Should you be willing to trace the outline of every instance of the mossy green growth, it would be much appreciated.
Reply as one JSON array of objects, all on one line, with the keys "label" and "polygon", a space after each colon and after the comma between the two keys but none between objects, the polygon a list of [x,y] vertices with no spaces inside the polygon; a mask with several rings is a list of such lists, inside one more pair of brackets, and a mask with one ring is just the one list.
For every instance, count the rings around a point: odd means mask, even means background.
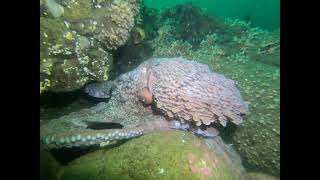
[{"label": "mossy green growth", "polygon": [[65,0],[63,4],[66,8],[63,16],[67,21],[72,22],[76,22],[91,18],[93,7],[93,5],[91,0]]},{"label": "mossy green growth", "polygon": [[199,138],[189,133],[178,131],[170,130],[168,131],[156,132],[133,139],[117,147],[107,150],[100,150],[86,155],[75,160],[64,168],[61,180],[70,180],[75,179],[79,180],[86,179],[139,179],[143,180],[148,179],[188,179],[192,180],[199,179],[220,179],[229,180],[236,179],[230,168],[219,156],[207,148]]},{"label": "mossy green growth", "polygon": [[[49,43],[63,44],[65,47],[66,39],[64,38],[64,34],[65,34],[70,30],[64,25],[63,20],[59,19],[53,19],[44,17],[40,17],[40,52],[46,52],[47,54],[47,50]],[[67,45],[72,45],[72,41]]]},{"label": "mossy green growth", "polygon": [[59,46],[61,50],[62,48],[71,49],[75,41],[67,40],[62,36],[70,31],[64,26],[64,22],[60,19],[53,19],[44,17],[40,17],[40,95],[44,92],[52,89],[52,83],[54,80],[52,76],[56,62],[61,58],[65,58],[65,56],[57,55],[51,55],[50,49],[52,49],[52,46],[57,47]]},{"label": "mossy green growth", "polygon": [[154,39],[152,45],[154,49],[153,56],[158,57],[164,57],[171,56],[169,57],[181,56],[185,58],[190,59],[192,58],[192,45],[187,42],[180,40],[174,40],[172,36],[172,29],[175,27],[170,26],[166,26],[159,29],[158,34],[158,38]]},{"label": "mossy green growth", "polygon": [[40,0],[40,6],[41,6],[45,5],[46,1],[47,0]]},{"label": "mossy green growth", "polygon": [[59,163],[46,151],[42,148],[40,148],[40,179],[52,180],[56,180],[60,167]]},{"label": "mossy green growth", "polygon": [[109,73],[112,67],[113,58],[111,53],[104,50],[98,42],[90,37],[82,36],[77,32],[70,29],[68,25],[64,22],[62,18],[56,19],[41,17],[40,20],[40,93],[47,91],[60,92],[73,91],[82,88],[88,81],[103,81],[109,79]]},{"label": "mossy green growth", "polygon": [[246,180],[277,180],[281,178],[278,178],[265,174],[253,172],[249,172],[251,173],[247,173],[245,179]]}]

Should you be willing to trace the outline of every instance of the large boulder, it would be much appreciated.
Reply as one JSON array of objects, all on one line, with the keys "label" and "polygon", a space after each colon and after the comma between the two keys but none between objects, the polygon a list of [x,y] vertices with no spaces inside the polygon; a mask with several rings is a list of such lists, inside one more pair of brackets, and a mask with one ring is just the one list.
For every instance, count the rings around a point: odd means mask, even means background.
[{"label": "large boulder", "polygon": [[58,176],[59,172],[61,166],[60,165],[51,154],[46,151],[46,150],[41,147],[40,148],[40,179],[51,180],[56,180]]},{"label": "large boulder", "polygon": [[40,94],[45,91],[62,92],[73,91],[82,88],[87,82],[96,81],[100,82],[109,79],[109,74],[113,65],[113,51],[126,43],[130,36],[130,32],[134,25],[134,19],[139,11],[139,0],[116,0],[112,1],[106,0],[100,1],[82,0],[78,1],[68,0],[40,0]]},{"label": "large boulder", "polygon": [[93,38],[83,36],[74,31],[70,30],[61,19],[54,19],[42,17],[40,19],[40,93],[46,90],[57,92],[73,91],[82,88],[88,81],[102,81],[107,80],[112,66],[113,59],[112,54],[102,48],[102,46]]},{"label": "large boulder", "polygon": [[120,179],[154,179],[215,179],[219,180],[224,179],[235,179],[240,176],[242,172],[237,171],[232,168],[228,162],[229,156],[223,156],[221,150],[226,146],[220,144],[222,141],[215,144],[214,150],[210,149],[201,139],[187,132],[170,130],[168,131],[157,132],[145,135],[139,138],[133,139],[117,147],[110,149],[103,149],[83,156],[73,161],[65,167],[61,176],[60,180],[79,179]]}]

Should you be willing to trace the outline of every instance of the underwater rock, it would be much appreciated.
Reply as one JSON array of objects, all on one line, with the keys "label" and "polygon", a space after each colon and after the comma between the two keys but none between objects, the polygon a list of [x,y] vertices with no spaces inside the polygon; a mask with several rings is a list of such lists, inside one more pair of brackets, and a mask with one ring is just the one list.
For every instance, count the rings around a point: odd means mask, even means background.
[{"label": "underwater rock", "polygon": [[88,34],[96,39],[100,42],[104,44],[104,46],[110,50],[115,50],[126,43],[130,36],[130,32],[134,25],[134,18],[137,14],[139,9],[139,1],[133,0],[129,1],[121,0],[116,0],[112,1],[102,1],[96,4],[92,12],[92,17],[85,19],[80,22],[74,23],[71,24],[71,28],[83,35],[87,35]]},{"label": "underwater rock", "polygon": [[242,162],[241,158],[238,153],[234,150],[231,144],[226,144],[222,139],[220,136],[218,136],[214,138],[204,138],[202,139],[208,148],[227,163],[229,168],[231,168],[232,172],[237,175],[239,176],[243,175],[244,176],[246,175],[246,171],[244,167],[242,166]]},{"label": "underwater rock", "polygon": [[262,62],[271,65],[280,67],[280,28],[272,31],[264,30],[258,27],[254,28],[250,27],[250,24],[243,22],[243,21],[227,19],[226,24],[229,36],[232,37],[232,44],[243,54],[247,55],[250,60]]},{"label": "underwater rock", "polygon": [[[235,54],[241,54],[249,57],[249,60],[256,61],[279,67],[280,65],[280,29],[270,31],[255,27],[251,27],[249,23],[242,21],[228,18],[224,21],[217,19],[214,17],[207,17],[201,10],[196,8],[191,5],[181,5],[167,10],[161,13],[161,16],[166,18],[154,18],[154,21],[159,21],[157,25],[152,24],[159,35],[154,39],[152,44],[155,48],[155,53],[156,57],[162,57],[166,55],[175,56],[179,55],[190,58],[190,50],[198,48],[212,48],[219,49],[219,55],[228,56]],[[148,19],[151,13],[157,17],[159,15],[151,9],[143,8],[143,19]],[[145,26],[148,32],[151,28],[147,26],[151,23],[145,22],[144,26]],[[203,26],[201,25],[201,21],[209,21]],[[209,41],[208,36],[214,38]]]},{"label": "underwater rock", "polygon": [[83,85],[90,81],[102,81],[107,80],[112,66],[113,59],[111,54],[103,49],[101,45],[93,38],[82,36],[68,28],[64,22],[60,19],[53,19],[42,17],[40,19],[40,94],[45,91],[61,92],[77,90],[83,87]]},{"label": "underwater rock", "polygon": [[63,6],[64,6],[65,11],[63,16],[66,21],[71,22],[79,22],[90,18],[94,7],[91,0],[55,0],[57,1]]},{"label": "underwater rock", "polygon": [[187,4],[178,5],[165,11],[161,13],[162,24],[169,25],[174,27],[172,34],[176,40],[183,40],[189,43],[194,46],[198,46],[205,36],[209,34],[218,32],[222,33],[225,30],[223,21],[219,20],[215,17],[209,16],[204,13],[201,9],[195,6],[190,3],[185,3]]},{"label": "underwater rock", "polygon": [[134,17],[139,13],[139,0],[116,0],[112,1],[106,0],[100,1],[82,0],[78,1],[70,0],[41,0],[40,3],[40,82],[40,94],[45,91],[62,92],[77,90],[83,87],[83,85],[90,81],[99,81],[107,80],[111,69],[113,59],[111,50],[114,50],[125,44],[130,36],[130,32],[134,25]]},{"label": "underwater rock", "polygon": [[243,180],[280,180],[280,178],[278,178],[265,174],[253,172],[248,172],[250,173],[245,174],[243,178]]},{"label": "underwater rock", "polygon": [[40,146],[40,179],[51,180],[56,180],[58,175],[59,169],[60,171],[60,166],[59,164],[52,155],[42,148]]},{"label": "underwater rock", "polygon": [[[159,38],[154,39],[152,44],[151,44],[154,50],[153,55],[153,57],[175,57],[180,56],[185,58],[192,59],[193,55],[192,54],[192,45],[184,41],[180,40],[173,41],[167,40],[167,38],[171,36],[169,35],[168,35],[171,28],[170,27],[166,27],[169,29],[165,29],[161,28],[159,30]],[[162,38],[162,37],[166,39],[160,39]]]},{"label": "underwater rock", "polygon": [[[146,179],[212,179],[220,180],[223,179],[236,179],[243,174],[236,174],[228,164],[225,159],[230,157],[221,157],[220,154],[208,148],[202,140],[192,134],[179,131],[169,130],[167,131],[155,132],[130,141],[117,147],[110,149],[102,149],[92,153],[87,154],[73,161],[64,167],[60,180],[79,179],[120,179]],[[220,147],[214,147],[218,149]]]},{"label": "underwater rock", "polygon": [[48,17],[53,19],[57,19],[63,16],[65,11],[64,7],[55,0],[40,0],[40,16],[43,17]]}]

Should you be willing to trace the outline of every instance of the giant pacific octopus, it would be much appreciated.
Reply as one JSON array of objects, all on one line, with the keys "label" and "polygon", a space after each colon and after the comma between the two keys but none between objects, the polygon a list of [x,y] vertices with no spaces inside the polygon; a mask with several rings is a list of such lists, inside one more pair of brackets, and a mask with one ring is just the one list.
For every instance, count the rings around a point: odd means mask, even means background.
[{"label": "giant pacific octopus", "polygon": [[243,121],[243,117],[248,111],[248,105],[242,98],[239,91],[236,87],[233,80],[228,79],[224,76],[211,71],[208,66],[198,63],[194,61],[181,58],[158,58],[147,60],[131,71],[121,75],[114,80],[101,83],[90,84],[85,88],[85,92],[92,96],[99,98],[107,98],[108,101],[98,103],[96,106],[76,112],[54,119],[40,127],[40,136],[41,142],[49,148],[65,148],[98,145],[102,145],[111,140],[119,140],[133,138],[152,131],[171,128],[186,130],[201,136],[211,137],[217,135],[216,126],[224,127],[229,121],[235,124],[239,124]]}]

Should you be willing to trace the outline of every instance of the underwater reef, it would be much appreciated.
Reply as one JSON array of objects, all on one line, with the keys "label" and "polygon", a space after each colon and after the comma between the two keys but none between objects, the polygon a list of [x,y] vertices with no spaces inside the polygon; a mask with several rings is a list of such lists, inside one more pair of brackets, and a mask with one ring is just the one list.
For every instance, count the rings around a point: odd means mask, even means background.
[{"label": "underwater reef", "polygon": [[[234,19],[221,19],[214,17],[209,17],[198,8],[193,6],[190,4],[184,4],[163,11],[159,11],[145,7],[141,13],[145,16],[144,25],[146,33],[146,38],[155,37],[150,44],[155,50],[154,54],[158,57],[162,55],[169,55],[174,56],[181,55],[191,58],[190,53],[197,49],[210,48],[221,55],[225,56],[229,56],[233,54],[240,54],[248,56],[250,60],[260,62],[274,66],[280,67],[280,28],[272,31],[268,31],[260,28],[254,28],[250,27],[250,23]],[[208,25],[204,27],[196,23],[200,23],[202,21],[206,21],[202,24]],[[154,22],[158,23],[155,26]],[[166,47],[168,50],[162,48]],[[162,50],[164,53],[160,54]],[[163,45],[159,47],[158,45]],[[170,54],[165,54],[169,52]]]},{"label": "underwater reef", "polygon": [[194,48],[191,44],[183,40],[176,40],[172,34],[174,30],[174,26],[165,26],[158,29],[158,37],[152,41],[152,46],[154,50],[152,57],[174,57],[179,56],[190,59],[194,59],[198,62],[206,64],[214,71],[218,72],[234,80],[245,100],[249,102],[249,114],[244,118],[244,123],[231,133],[233,137],[228,137],[232,142],[243,158],[246,168],[254,170],[262,170],[263,172],[279,176],[280,172],[280,82],[279,31],[270,32],[256,28],[251,28],[248,23],[237,20],[225,19],[225,29],[223,34],[215,33],[207,35],[205,39],[200,44],[198,48]]},{"label": "underwater reef", "polygon": [[168,9],[161,13],[159,18],[162,20],[160,26],[170,26],[175,27],[171,33],[174,38],[185,41],[196,47],[200,44],[201,41],[205,38],[207,34],[218,33],[223,33],[224,29],[224,23],[212,16],[209,16],[202,12],[198,7],[194,6],[190,3],[185,3],[187,4],[177,5],[176,7]]},{"label": "underwater reef", "polygon": [[106,0],[99,1],[83,0],[78,1],[70,0],[40,0],[40,94],[47,91],[58,92],[67,92],[76,90],[82,88],[87,82],[96,81],[100,82],[109,79],[109,74],[113,65],[113,52],[119,47],[125,44],[131,35],[130,32],[134,26],[135,17],[139,12],[139,0],[116,0],[112,1]]}]

